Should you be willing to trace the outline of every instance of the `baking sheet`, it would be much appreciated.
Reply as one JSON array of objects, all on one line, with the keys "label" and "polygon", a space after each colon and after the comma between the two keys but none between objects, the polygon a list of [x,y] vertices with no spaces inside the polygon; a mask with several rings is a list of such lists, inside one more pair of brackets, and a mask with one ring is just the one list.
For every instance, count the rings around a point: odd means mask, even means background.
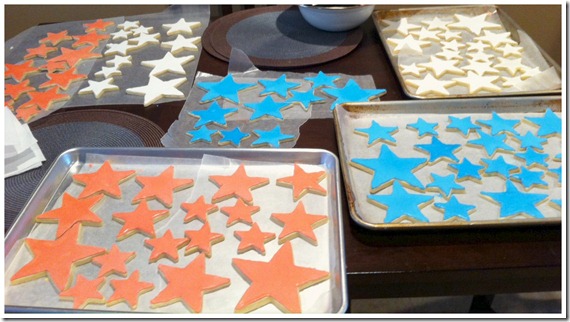
[{"label": "baking sheet", "polygon": [[[549,95],[561,93],[561,73],[560,66],[543,50],[507,15],[495,6],[485,5],[483,6],[455,6],[392,10],[378,10],[373,13],[373,19],[384,47],[387,52],[395,72],[406,95],[410,97],[420,99],[503,96],[524,95]],[[403,18],[407,18],[409,23],[420,25],[422,21],[431,20],[436,17],[445,21],[455,21],[454,14],[460,14],[470,16],[487,14],[486,21],[502,25],[503,29],[489,29],[492,33],[511,32],[511,38],[524,48],[522,58],[522,63],[531,67],[539,67],[543,74],[539,77],[532,77],[526,80],[523,90],[519,90],[513,87],[501,87],[503,91],[496,93],[487,91],[483,91],[470,95],[466,86],[456,85],[448,88],[449,95],[429,94],[416,94],[416,88],[405,83],[406,80],[413,80],[422,79],[428,72],[424,71],[419,78],[413,75],[403,75],[399,66],[401,64],[408,65],[412,63],[422,63],[429,62],[431,56],[441,51],[441,42],[435,42],[431,41],[431,45],[423,47],[423,55],[397,55],[393,53],[393,46],[386,41],[389,37],[403,38],[403,35],[395,36],[396,32],[386,30],[387,25],[381,20],[398,21]],[[467,31],[456,29],[452,31],[460,31],[461,38],[458,42],[464,44],[473,40],[473,34]],[[486,48],[485,53],[490,55],[502,57],[502,52]],[[440,80],[452,80],[456,75],[447,74],[442,76]],[[462,57],[466,56],[466,47],[459,51]],[[501,71],[499,76],[511,77],[507,72]],[[456,66],[461,67],[467,64],[465,59]],[[494,84],[502,84],[500,80]],[[542,88],[548,84],[549,88]]]},{"label": "baking sheet", "polygon": [[[294,161],[309,171],[325,170],[328,177],[320,183],[329,191],[327,197],[309,194],[301,198],[308,212],[328,214],[328,223],[314,229],[320,245],[314,246],[298,238],[291,241],[296,265],[313,267],[331,272],[331,279],[299,292],[304,313],[331,313],[344,312],[347,306],[341,212],[339,204],[339,176],[338,161],[334,155],[324,150],[260,150],[239,149],[209,150],[129,148],[125,149],[78,148],[66,152],[56,161],[5,239],[6,262],[5,271],[5,302],[7,311],[68,310],[72,308],[72,301],[60,301],[54,288],[46,278],[10,286],[10,277],[31,259],[31,255],[24,245],[23,238],[54,239],[56,224],[34,224],[35,215],[60,206],[62,193],[67,192],[75,196],[82,190],[81,186],[72,182],[71,176],[76,173],[91,172],[106,160],[110,161],[114,170],[136,169],[139,175],[157,175],[169,165],[175,165],[175,178],[194,178],[194,187],[176,192],[169,217],[155,224],[156,236],[160,236],[170,228],[176,238],[182,235],[184,231],[199,229],[202,225],[195,220],[186,224],[182,223],[185,213],[180,207],[181,202],[192,202],[203,194],[208,198],[219,188],[207,179],[210,174],[231,174],[241,161],[245,164],[248,175],[270,177],[270,184],[252,191],[256,205],[262,209],[252,217],[263,230],[279,234],[282,228],[269,219],[271,213],[293,211],[292,190],[275,185],[276,178],[292,175]],[[251,251],[237,255],[238,240],[232,233],[236,230],[247,230],[248,225],[241,223],[226,227],[227,216],[218,211],[208,216],[212,231],[225,234],[225,241],[212,246],[212,257],[206,260],[207,273],[231,278],[231,285],[227,288],[205,295],[203,313],[232,313],[236,303],[249,285],[231,266],[231,258],[239,258],[268,261],[279,248],[277,239],[265,244],[266,256]],[[149,309],[149,302],[165,287],[165,280],[157,274],[157,264],[184,266],[196,258],[197,253],[186,256],[182,255],[176,264],[164,258],[149,265],[148,258],[151,250],[143,245],[144,237],[139,233],[118,242],[122,251],[137,251],[137,257],[127,264],[129,274],[136,269],[141,270],[141,279],[155,283],[155,290],[140,296],[137,312],[189,313],[182,303],[177,303],[157,309]],[[109,249],[122,225],[111,219],[113,213],[132,211],[135,207],[129,203],[140,188],[133,178],[120,185],[124,195],[121,200],[105,197],[102,203],[95,211],[104,221],[104,228],[83,227],[80,244],[101,246]],[[89,304],[85,309],[91,311],[132,312],[124,302],[110,307],[97,304]],[[99,266],[89,263],[76,268],[74,274],[82,274],[89,278],[96,277]],[[270,304],[251,313],[282,313],[276,307]],[[149,209],[165,209],[158,201],[148,201]],[[113,292],[107,281],[101,291],[107,298]],[[218,207],[231,206],[236,202],[234,198],[217,203]]]},{"label": "baking sheet", "polygon": [[[407,124],[414,123],[420,118],[432,123],[437,122],[438,139],[446,144],[460,144],[464,145],[454,155],[461,161],[465,156],[474,164],[482,165],[480,158],[490,159],[481,147],[465,146],[466,141],[478,138],[477,133],[472,133],[466,138],[459,133],[445,130],[449,116],[464,117],[471,116],[472,121],[480,119],[487,120],[491,118],[491,112],[496,111],[499,115],[509,119],[543,115],[545,109],[549,108],[560,114],[561,102],[559,97],[523,97],[519,98],[504,98],[482,99],[383,102],[374,104],[346,104],[335,111],[335,122],[346,193],[352,219],[362,226],[372,229],[396,229],[485,226],[555,223],[560,223],[561,211],[550,205],[550,199],[561,199],[562,188],[557,177],[546,173],[543,179],[548,183],[548,189],[533,188],[529,191],[524,191],[521,184],[514,182],[516,188],[524,192],[548,194],[548,201],[542,203],[536,207],[545,215],[544,219],[527,218],[517,216],[499,219],[500,206],[480,195],[480,191],[505,192],[505,180],[499,177],[481,174],[481,183],[466,180],[458,183],[465,187],[465,193],[454,193],[460,203],[476,205],[476,211],[470,214],[470,221],[443,221],[443,213],[434,207],[434,203],[446,203],[438,192],[406,190],[410,193],[434,196],[434,201],[420,210],[431,221],[427,223],[413,222],[406,220],[400,223],[385,223],[386,210],[366,201],[370,191],[372,175],[349,164],[352,158],[377,158],[383,143],[378,143],[368,147],[366,136],[354,134],[354,128],[368,128],[373,120],[384,126],[398,126],[398,131],[392,135],[397,143],[389,148],[398,156],[404,158],[428,158],[428,154],[422,152],[414,148],[414,144],[429,144],[432,140],[429,134],[419,139],[417,131],[406,128]],[[432,182],[431,172],[443,176],[457,173],[446,167],[449,162],[443,160],[434,164],[421,167],[413,173],[424,186]],[[551,156],[547,161],[549,168],[561,167],[564,162],[553,160],[553,156],[561,152],[562,140],[560,136],[549,137],[543,149]],[[515,157],[513,153],[497,152],[492,159],[503,156],[506,162],[521,167],[525,162]],[[522,136],[529,130],[536,131],[536,127],[525,121],[515,128]],[[510,146],[519,147],[519,143],[509,134],[507,142]],[[375,194],[390,194],[393,190],[391,185]],[[482,126],[484,132],[489,134],[489,130]]]}]

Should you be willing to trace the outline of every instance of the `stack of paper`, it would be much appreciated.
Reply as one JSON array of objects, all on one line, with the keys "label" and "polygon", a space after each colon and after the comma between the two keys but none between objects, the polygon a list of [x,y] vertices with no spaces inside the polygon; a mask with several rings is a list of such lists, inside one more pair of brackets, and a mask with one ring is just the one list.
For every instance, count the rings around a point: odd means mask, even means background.
[{"label": "stack of paper", "polygon": [[21,124],[9,109],[5,107],[5,144],[5,154],[4,159],[5,169],[5,178],[22,173],[29,170],[41,166],[45,158],[27,124]]}]

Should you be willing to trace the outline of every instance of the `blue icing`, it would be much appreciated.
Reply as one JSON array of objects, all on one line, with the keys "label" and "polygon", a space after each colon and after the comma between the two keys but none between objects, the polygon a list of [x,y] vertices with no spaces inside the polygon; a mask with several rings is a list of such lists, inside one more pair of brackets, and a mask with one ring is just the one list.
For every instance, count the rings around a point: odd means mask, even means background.
[{"label": "blue icing", "polygon": [[561,134],[561,118],[556,115],[549,107],[545,113],[543,117],[526,117],[524,118],[539,126],[539,129],[537,135],[540,136],[546,136],[558,134]]},{"label": "blue icing", "polygon": [[268,96],[262,102],[256,103],[244,103],[244,106],[254,111],[250,119],[252,121],[256,120],[265,116],[269,116],[274,117],[280,120],[283,120],[283,117],[281,113],[281,110],[291,105],[290,103],[282,102],[275,102],[272,97]]},{"label": "blue icing", "polygon": [[531,171],[524,167],[521,167],[521,172],[516,174],[511,175],[511,178],[521,182],[524,188],[526,189],[530,188],[534,185],[539,185],[546,186],[549,184],[542,180],[544,173],[543,171]]},{"label": "blue icing", "polygon": [[280,147],[281,142],[290,140],[295,138],[295,136],[282,133],[280,125],[278,125],[271,130],[267,131],[261,130],[256,130],[252,131],[260,138],[251,143],[252,146],[266,145],[266,144],[272,147]]},{"label": "blue icing", "polygon": [[368,136],[368,144],[371,145],[379,141],[390,142],[396,143],[396,141],[391,134],[398,130],[398,127],[393,127],[383,126],[376,122],[377,121],[372,120],[371,126],[367,128],[356,128],[355,131],[359,133],[362,133]]},{"label": "blue icing", "polygon": [[444,196],[446,199],[451,194],[452,190],[457,190],[464,191],[465,189],[463,186],[455,182],[455,175],[451,174],[446,176],[440,176],[434,173],[432,173],[433,182],[426,185],[426,188],[437,188]]},{"label": "blue icing", "polygon": [[461,147],[461,144],[448,144],[442,143],[437,137],[432,137],[432,142],[429,144],[419,144],[413,145],[419,149],[428,152],[430,155],[429,162],[437,162],[441,158],[448,158],[456,162],[460,160],[455,157],[454,152]]},{"label": "blue icing", "polygon": [[195,128],[199,128],[200,126],[209,124],[210,123],[215,123],[222,126],[227,126],[226,117],[228,115],[237,112],[239,108],[221,108],[217,102],[213,102],[208,109],[204,110],[196,110],[188,112],[191,115],[198,117],[199,119],[194,126]]},{"label": "blue icing", "polygon": [[407,124],[407,128],[412,128],[418,131],[418,133],[419,137],[423,137],[425,135],[429,134],[434,136],[438,136],[438,132],[434,129],[438,126],[438,123],[431,123],[427,122],[422,118],[418,118],[416,122],[414,123]]},{"label": "blue icing", "polygon": [[450,129],[456,129],[462,132],[464,136],[467,136],[471,130],[476,130],[482,128],[478,125],[474,124],[471,120],[471,116],[460,118],[452,116],[449,116],[450,124],[445,128]]},{"label": "blue icing", "polygon": [[340,76],[337,76],[327,75],[321,71],[319,71],[317,75],[314,77],[306,77],[305,80],[306,80],[313,83],[312,87],[314,88],[325,87],[336,87],[335,83],[334,82],[339,79],[340,79]]},{"label": "blue icing", "polygon": [[236,83],[233,78],[232,74],[229,74],[221,80],[216,82],[200,82],[196,83],[197,86],[207,91],[200,101],[200,103],[206,102],[220,98],[226,99],[235,103],[239,105],[239,99],[238,92],[256,86],[256,83]]},{"label": "blue icing", "polygon": [[561,199],[551,199],[550,202],[552,204],[556,207],[554,208],[560,209],[562,207],[561,203]]},{"label": "blue icing", "polygon": [[545,200],[549,196],[546,194],[524,193],[518,190],[511,181],[507,180],[506,183],[506,190],[503,192],[488,192],[482,191],[481,194],[490,198],[500,204],[500,216],[501,218],[513,216],[521,214],[526,214],[536,218],[544,218],[544,215],[535,206]]},{"label": "blue icing", "polygon": [[232,130],[220,130],[220,135],[221,133],[222,137],[218,142],[218,144],[225,144],[229,143],[237,147],[239,147],[240,144],[242,140],[250,136],[248,133],[243,132],[238,128],[240,127],[237,127]]},{"label": "blue icing", "polygon": [[418,194],[412,194],[407,192],[398,181],[395,181],[393,185],[393,190],[391,194],[387,195],[368,195],[369,200],[379,204],[387,209],[386,217],[385,217],[384,222],[388,223],[405,216],[407,216],[413,219],[423,222],[429,222],[429,219],[421,213],[420,208],[425,204],[433,200],[433,196]]},{"label": "blue icing", "polygon": [[303,109],[308,110],[311,104],[316,103],[323,102],[326,100],[323,98],[315,95],[313,89],[311,89],[305,92],[295,91],[291,91],[292,95],[293,96],[286,101],[291,104],[295,103],[299,103],[303,108]]},{"label": "blue icing", "polygon": [[287,96],[289,89],[300,87],[301,83],[291,82],[286,81],[286,75],[282,74],[280,77],[274,80],[258,80],[264,86],[264,90],[259,95],[265,95],[269,94],[274,93],[284,98]]},{"label": "blue icing", "polygon": [[467,204],[460,203],[455,196],[452,196],[448,202],[444,203],[435,203],[434,205],[435,207],[444,211],[444,220],[447,220],[456,217],[460,218],[466,221],[470,221],[469,213],[476,208],[476,206]]},{"label": "blue icing", "polygon": [[457,180],[463,179],[467,179],[471,178],[473,179],[480,180],[481,178],[480,172],[484,167],[480,165],[472,164],[466,157],[460,163],[454,164],[449,164],[449,166],[457,171]]},{"label": "blue icing", "polygon": [[331,104],[331,111],[338,105],[349,102],[367,102],[371,99],[382,95],[386,93],[386,89],[362,89],[355,80],[349,79],[344,88],[323,88],[322,91],[327,94],[337,99]]},{"label": "blue icing", "polygon": [[548,169],[549,171],[550,172],[557,175],[558,177],[558,182],[561,183],[561,167],[556,167],[558,168],[550,168]]},{"label": "blue icing", "polygon": [[478,145],[483,147],[486,151],[489,156],[492,156],[499,149],[507,151],[514,151],[514,148],[505,143],[506,134],[492,135],[487,134],[480,130],[476,130],[480,137],[478,139],[470,140],[467,143],[474,145]]},{"label": "blue icing", "polygon": [[548,167],[548,163],[547,165],[546,160],[548,158],[548,154],[541,153],[537,152],[533,149],[528,149],[523,153],[516,153],[514,156],[524,160],[526,166],[539,165],[546,167]]},{"label": "blue icing", "polygon": [[496,159],[487,159],[483,158],[480,160],[488,166],[485,170],[485,173],[490,175],[497,174],[503,176],[504,178],[508,178],[512,171],[513,171],[519,168],[516,165],[510,164],[505,161],[503,156],[501,156]]},{"label": "blue icing", "polygon": [[533,134],[529,131],[523,136],[519,135],[515,136],[521,143],[521,149],[535,148],[535,149],[543,151],[543,146],[547,141],[546,139],[538,137]]},{"label": "blue icing", "polygon": [[477,123],[487,126],[491,128],[491,135],[495,135],[502,132],[509,132],[518,136],[518,132],[513,129],[521,122],[518,120],[504,119],[495,112],[493,110],[492,114],[492,118],[489,120],[478,120]]},{"label": "blue icing", "polygon": [[210,136],[214,134],[218,131],[209,129],[205,126],[202,126],[196,130],[192,130],[187,132],[188,135],[192,136],[190,143],[198,142],[199,141],[203,141],[211,143],[212,141]]}]

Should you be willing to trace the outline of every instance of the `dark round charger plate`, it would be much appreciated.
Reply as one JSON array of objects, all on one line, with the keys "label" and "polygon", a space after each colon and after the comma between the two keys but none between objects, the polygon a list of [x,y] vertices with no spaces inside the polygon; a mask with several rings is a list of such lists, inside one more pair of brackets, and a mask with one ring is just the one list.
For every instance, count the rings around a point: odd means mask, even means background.
[{"label": "dark round charger plate", "polygon": [[156,124],[142,117],[126,112],[104,109],[85,109],[54,113],[29,124],[31,130],[46,160],[41,167],[5,179],[5,232],[10,227],[37,187],[48,170],[59,155],[69,149],[79,147],[162,147],[160,140],[164,134],[163,130]]},{"label": "dark round charger plate", "polygon": [[[304,20],[296,6],[268,6],[235,12],[220,18],[209,25],[203,35],[203,48],[213,56],[228,62],[233,46],[245,52],[254,64],[258,67],[284,68],[309,66],[323,63],[343,57],[356,48],[362,39],[363,35],[362,29],[358,28],[345,32],[326,32],[313,27]],[[243,33],[237,31],[242,29]]]}]

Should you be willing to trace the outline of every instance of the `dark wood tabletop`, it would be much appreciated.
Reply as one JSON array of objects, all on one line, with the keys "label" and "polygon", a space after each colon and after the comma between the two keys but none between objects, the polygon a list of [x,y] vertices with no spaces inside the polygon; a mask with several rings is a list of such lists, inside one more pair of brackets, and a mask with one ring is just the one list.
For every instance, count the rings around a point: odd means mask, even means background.
[{"label": "dark wood tabletop", "polygon": [[[456,295],[482,295],[519,292],[552,291],[561,289],[561,224],[555,224],[514,227],[447,229],[412,231],[371,231],[360,227],[350,219],[345,198],[343,202],[344,232],[349,298],[354,299],[365,298]],[[377,88],[384,88],[388,92],[381,100],[406,100],[371,19],[362,26],[364,30],[363,40],[356,49],[345,57],[320,65],[290,69],[295,72],[309,72],[342,73],[352,75],[372,75]],[[338,155],[334,123],[334,119],[310,119],[302,126],[296,148],[320,148],[328,150]],[[184,101],[150,106],[144,109],[139,106],[107,106],[140,115],[153,121],[166,131],[177,118]],[[202,51],[197,70],[217,75],[226,75],[228,64]]]}]

